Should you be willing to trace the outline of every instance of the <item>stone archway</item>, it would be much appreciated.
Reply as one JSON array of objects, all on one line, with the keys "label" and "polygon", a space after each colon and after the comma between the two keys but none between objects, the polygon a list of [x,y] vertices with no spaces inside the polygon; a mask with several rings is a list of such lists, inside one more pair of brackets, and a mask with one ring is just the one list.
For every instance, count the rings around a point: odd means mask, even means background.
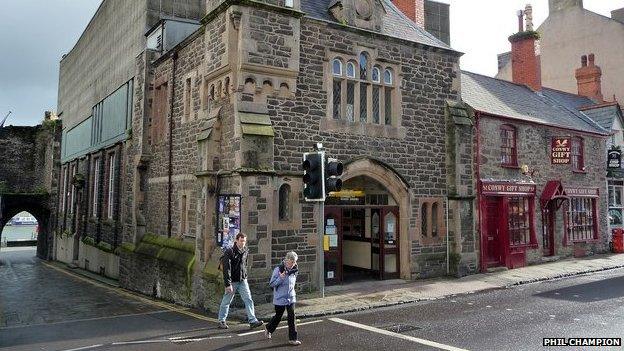
[{"label": "stone archway", "polygon": [[52,258],[52,253],[53,233],[50,219],[49,196],[46,194],[2,194],[0,197],[0,236],[7,222],[14,216],[20,212],[25,211],[30,213],[38,220],[39,232],[37,239],[37,257],[44,259],[48,259]]},{"label": "stone archway", "polygon": [[411,279],[411,252],[412,240],[414,240],[413,233],[409,231],[410,205],[409,186],[393,169],[379,161],[368,158],[360,158],[347,163],[341,179],[345,182],[356,177],[363,176],[372,178],[385,187],[388,192],[392,195],[399,206],[399,226],[402,240],[400,240],[400,263],[401,279]]}]

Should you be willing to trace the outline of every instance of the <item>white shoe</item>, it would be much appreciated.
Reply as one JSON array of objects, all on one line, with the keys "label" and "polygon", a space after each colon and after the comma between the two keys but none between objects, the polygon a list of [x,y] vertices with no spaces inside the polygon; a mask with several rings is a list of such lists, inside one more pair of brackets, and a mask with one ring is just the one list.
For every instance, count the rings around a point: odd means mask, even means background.
[{"label": "white shoe", "polygon": [[271,339],[272,337],[272,332],[271,334],[265,326],[265,336],[267,339]]},{"label": "white shoe", "polygon": [[301,341],[297,340],[290,340],[289,343],[290,345],[297,346],[301,345]]}]

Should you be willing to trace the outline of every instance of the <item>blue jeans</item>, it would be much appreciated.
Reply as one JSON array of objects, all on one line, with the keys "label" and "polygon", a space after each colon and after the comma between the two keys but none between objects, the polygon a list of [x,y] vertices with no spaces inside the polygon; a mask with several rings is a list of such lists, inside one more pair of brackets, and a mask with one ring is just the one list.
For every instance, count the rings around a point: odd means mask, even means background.
[{"label": "blue jeans", "polygon": [[230,305],[234,297],[234,294],[238,291],[239,294],[244,302],[248,320],[249,323],[253,323],[257,321],[255,314],[253,301],[251,295],[248,283],[246,279],[245,279],[240,282],[232,282],[232,286],[233,290],[232,293],[225,293],[221,302],[218,317],[218,321],[225,321],[227,317],[229,311]]}]

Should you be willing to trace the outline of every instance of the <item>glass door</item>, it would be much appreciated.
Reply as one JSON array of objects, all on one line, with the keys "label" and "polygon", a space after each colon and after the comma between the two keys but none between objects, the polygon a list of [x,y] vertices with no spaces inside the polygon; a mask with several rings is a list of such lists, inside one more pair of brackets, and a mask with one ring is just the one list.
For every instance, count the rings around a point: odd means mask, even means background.
[{"label": "glass door", "polygon": [[371,211],[371,269],[373,272],[373,276],[378,277],[378,279],[383,279],[382,275],[381,266],[381,237],[381,208],[372,208]]},{"label": "glass door", "polygon": [[380,244],[380,260],[379,260],[381,275],[381,279],[395,279],[400,277],[400,273],[399,266],[400,262],[399,251],[399,242],[400,238],[399,227],[399,218],[398,207],[388,207],[382,209],[381,215],[381,234],[379,242]]}]

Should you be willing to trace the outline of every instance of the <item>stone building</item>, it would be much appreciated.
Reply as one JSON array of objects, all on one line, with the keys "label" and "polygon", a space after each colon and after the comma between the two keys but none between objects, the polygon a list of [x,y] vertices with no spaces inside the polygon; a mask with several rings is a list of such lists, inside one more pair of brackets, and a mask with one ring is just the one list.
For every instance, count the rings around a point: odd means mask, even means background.
[{"label": "stone building", "polygon": [[[624,67],[621,63],[621,59],[624,54],[624,9],[613,9],[610,18],[585,9],[582,0],[549,0],[549,14],[545,21],[535,29],[540,33],[539,48],[539,54],[542,70],[541,75],[542,85],[574,94],[579,93],[576,79],[574,75],[577,68],[580,56],[590,53],[595,54],[603,72],[603,92],[605,100],[612,101],[614,96],[619,100],[624,99]],[[512,81],[510,53],[499,54],[499,71],[496,77],[505,80]]]},{"label": "stone building", "polygon": [[145,32],[164,17],[169,16],[195,22],[195,30],[199,25],[199,19],[205,12],[204,1],[146,0],[137,1],[107,0],[102,2],[76,44],[61,60],[59,78],[58,113],[63,122],[59,192],[54,255],[55,259],[112,277],[118,277],[119,267],[119,258],[114,252],[122,242],[122,233],[134,228],[131,218],[122,205],[126,198],[124,194],[130,190],[122,180],[129,163],[127,149],[131,144],[132,129],[131,125],[135,91],[142,92],[141,87],[135,87],[135,57],[145,50],[146,42]]},{"label": "stone building", "polygon": [[535,53],[535,34],[521,29],[511,37],[514,83],[466,72],[462,74],[462,98],[474,111],[476,127],[480,246],[480,266],[482,270],[497,266],[516,267],[569,256],[583,256],[607,251],[608,246],[606,188],[606,173],[605,168],[606,140],[610,133],[577,107],[590,100],[585,97],[543,87],[539,74],[539,62]]},{"label": "stone building", "polygon": [[[209,0],[200,29],[166,52],[148,50],[137,56],[132,134],[127,142],[121,206],[136,230],[124,232],[120,266],[120,284],[127,288],[185,304],[212,308],[223,292],[221,273],[216,270],[222,245],[238,232],[247,233],[250,252],[250,281],[258,298],[264,300],[269,292],[266,283],[270,270],[290,249],[299,252],[300,289],[316,289],[321,273],[326,284],[338,284],[356,279],[422,278],[452,273],[465,274],[477,271],[477,260],[473,200],[472,125],[459,99],[459,54],[408,19],[391,1],[270,0],[250,2]],[[325,267],[319,272],[317,249],[319,206],[303,200],[301,160],[320,141],[329,155],[345,163],[343,191],[328,198],[325,210]]]}]

